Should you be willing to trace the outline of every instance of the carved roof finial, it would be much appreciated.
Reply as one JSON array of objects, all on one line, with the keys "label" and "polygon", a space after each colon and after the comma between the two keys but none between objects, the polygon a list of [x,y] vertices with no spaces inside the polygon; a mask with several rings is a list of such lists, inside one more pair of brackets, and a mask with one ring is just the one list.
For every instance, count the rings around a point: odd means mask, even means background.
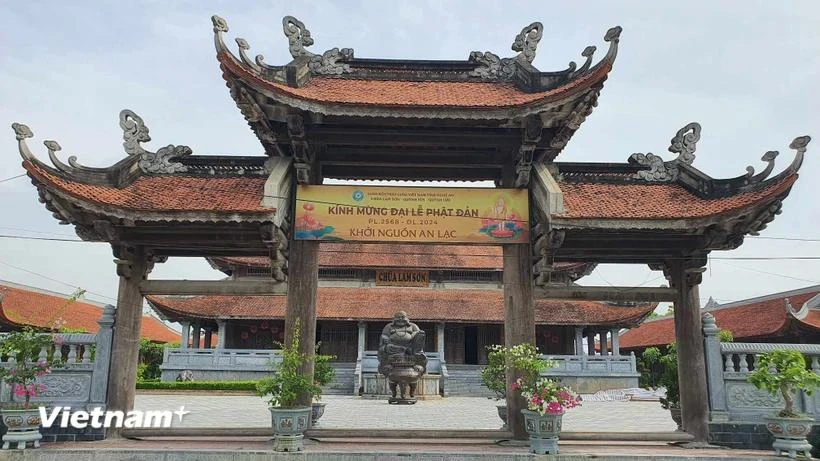
[{"label": "carved roof finial", "polygon": [[18,151],[24,160],[32,161],[36,160],[34,156],[29,149],[25,140],[29,138],[33,138],[33,132],[27,125],[15,122],[16,123],[12,123],[12,128],[15,133],[16,140],[18,141]]},{"label": "carved roof finial", "polygon": [[668,149],[670,152],[679,154],[675,161],[688,164],[692,164],[695,157],[694,153],[696,149],[696,145],[700,138],[701,127],[699,123],[695,122],[691,122],[679,130],[671,140],[671,144]]},{"label": "carved roof finial", "polygon": [[292,16],[285,16],[282,21],[284,34],[289,39],[289,50],[293,58],[304,56],[313,56],[314,54],[304,48],[315,44],[311,36],[310,32],[301,21]]},{"label": "carved roof finial", "polygon": [[526,61],[531,63],[535,57],[537,46],[543,34],[543,25],[539,22],[534,22],[522,29],[520,33],[516,37],[510,49],[521,53],[515,58],[519,58],[523,57]]},{"label": "carved roof finial", "polygon": [[143,142],[149,142],[151,139],[148,128],[144,123],[142,118],[129,109],[125,109],[120,112],[119,119],[119,123],[123,131],[124,148],[126,153],[130,155],[140,155],[146,152],[140,145]]}]

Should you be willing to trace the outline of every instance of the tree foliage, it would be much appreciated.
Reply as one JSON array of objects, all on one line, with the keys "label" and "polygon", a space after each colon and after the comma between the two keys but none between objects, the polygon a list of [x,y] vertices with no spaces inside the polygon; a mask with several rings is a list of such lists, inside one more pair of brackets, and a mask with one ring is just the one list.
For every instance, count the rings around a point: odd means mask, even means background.
[{"label": "tree foliage", "polygon": [[820,386],[820,375],[806,367],[806,361],[801,353],[793,350],[779,349],[760,355],[758,367],[747,377],[749,382],[759,389],[767,391],[772,395],[781,394],[785,402],[784,409],[777,414],[781,417],[795,417],[799,416],[794,410],[794,396],[797,391],[803,391],[810,395]]},{"label": "tree foliage", "polygon": [[509,348],[499,345],[488,346],[488,365],[481,370],[481,376],[482,384],[495,394],[498,400],[506,398],[507,389],[506,382],[506,369],[513,369],[532,381],[537,380],[543,370],[555,366],[554,362],[541,359],[535,346],[528,343],[524,343]]},{"label": "tree foliage", "polygon": [[307,355],[299,351],[300,338],[299,329],[299,321],[295,322],[292,340],[289,347],[281,343],[276,344],[281,348],[282,362],[276,367],[274,372],[271,376],[260,381],[256,386],[257,395],[266,398],[271,407],[290,408],[296,408],[301,397],[306,394],[315,395],[322,389],[300,372],[302,365],[314,360],[315,354]]}]

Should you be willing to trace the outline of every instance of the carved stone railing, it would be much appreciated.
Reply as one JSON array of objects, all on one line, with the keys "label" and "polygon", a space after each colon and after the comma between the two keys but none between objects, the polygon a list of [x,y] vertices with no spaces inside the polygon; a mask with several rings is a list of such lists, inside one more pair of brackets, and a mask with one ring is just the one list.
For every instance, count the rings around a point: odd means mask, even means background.
[{"label": "carved stone railing", "polygon": [[[815,372],[820,372],[820,345],[814,344],[742,343],[721,343],[718,339],[719,329],[715,323],[714,317],[707,313],[703,318],[704,343],[706,360],[711,422],[759,422],[765,417],[770,416],[783,408],[784,403],[782,398],[757,389],[747,382],[748,375],[758,366],[760,355],[778,349],[786,349],[798,351],[807,356],[809,365]],[[820,414],[820,395],[809,396],[801,392],[795,400],[796,411],[816,417]]]},{"label": "carved stone railing", "polygon": [[638,377],[635,355],[633,354],[627,356],[623,355],[603,356],[573,355],[541,355],[543,359],[552,361],[555,366],[544,371],[542,375],[551,377],[568,376],[621,376]]},{"label": "carved stone railing", "polygon": [[162,381],[174,381],[183,370],[190,370],[193,374],[193,378],[198,381],[228,379],[259,379],[270,373],[272,368],[282,361],[281,351],[269,349],[183,349],[165,348],[163,362],[160,367]]},{"label": "carved stone railing", "polygon": [[[39,359],[51,357],[58,362],[47,375],[38,378],[37,382],[45,386],[45,391],[40,395],[31,399],[34,404],[43,403],[54,405],[80,407],[88,405],[105,407],[110,359],[114,307],[106,306],[98,323],[100,328],[97,334],[67,334],[57,333],[53,335],[57,343],[41,349]],[[15,402],[23,400],[13,395],[9,386],[4,383],[0,387],[0,402]],[[0,357],[0,367],[11,368],[17,366],[13,357]]]}]

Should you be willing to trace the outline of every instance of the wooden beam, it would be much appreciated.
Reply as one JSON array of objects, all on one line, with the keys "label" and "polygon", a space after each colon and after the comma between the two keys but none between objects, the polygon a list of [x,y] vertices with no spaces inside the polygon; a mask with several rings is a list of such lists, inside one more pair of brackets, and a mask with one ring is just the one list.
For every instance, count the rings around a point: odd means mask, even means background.
[{"label": "wooden beam", "polygon": [[678,293],[676,289],[668,287],[618,287],[596,286],[563,286],[559,287],[534,287],[534,299],[564,299],[587,300],[614,301],[657,302],[672,302],[677,300]]},{"label": "wooden beam", "polygon": [[287,291],[287,283],[269,279],[261,279],[259,280],[224,280],[214,281],[192,280],[146,280],[141,282],[139,286],[140,292],[144,295],[152,294],[157,295],[285,295]]}]

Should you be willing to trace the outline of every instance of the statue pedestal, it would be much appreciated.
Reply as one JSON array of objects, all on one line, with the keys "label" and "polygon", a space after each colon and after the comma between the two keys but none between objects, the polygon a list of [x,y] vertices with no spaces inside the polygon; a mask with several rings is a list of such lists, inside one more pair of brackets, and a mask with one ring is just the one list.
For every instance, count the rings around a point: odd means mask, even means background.
[{"label": "statue pedestal", "polygon": [[[384,399],[392,396],[387,380],[383,375],[376,373],[364,373],[362,377],[362,398],[373,399]],[[416,391],[415,400],[430,400],[442,398],[440,394],[440,384],[441,376],[437,374],[425,374],[419,379]]]},{"label": "statue pedestal", "polygon": [[390,404],[407,405],[411,405],[416,403],[418,399],[414,398],[407,398],[393,397],[389,397],[388,399],[388,403]]}]

